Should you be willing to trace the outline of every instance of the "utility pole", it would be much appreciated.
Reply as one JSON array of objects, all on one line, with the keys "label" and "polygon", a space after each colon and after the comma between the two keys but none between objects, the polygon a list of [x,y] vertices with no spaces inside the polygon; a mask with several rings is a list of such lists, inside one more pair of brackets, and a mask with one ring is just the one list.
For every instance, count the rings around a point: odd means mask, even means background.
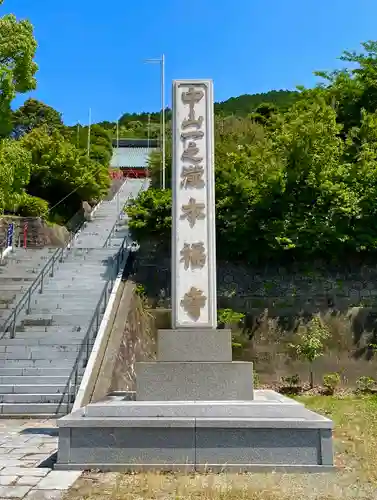
[{"label": "utility pole", "polygon": [[87,155],[89,159],[90,153],[90,148],[91,142],[90,144],[91,138],[91,108],[89,108],[89,121],[88,130],[87,147]]},{"label": "utility pole", "polygon": [[162,189],[165,190],[166,186],[166,171],[165,167],[166,161],[166,152],[165,121],[165,57],[162,53],[161,62],[161,90],[162,112]]},{"label": "utility pole", "polygon": [[165,56],[163,53],[160,58],[152,59],[148,59],[144,61],[147,63],[156,63],[160,64],[161,80],[161,126],[162,158],[161,166],[162,182],[162,189],[165,189],[166,185],[166,150],[165,117]]}]

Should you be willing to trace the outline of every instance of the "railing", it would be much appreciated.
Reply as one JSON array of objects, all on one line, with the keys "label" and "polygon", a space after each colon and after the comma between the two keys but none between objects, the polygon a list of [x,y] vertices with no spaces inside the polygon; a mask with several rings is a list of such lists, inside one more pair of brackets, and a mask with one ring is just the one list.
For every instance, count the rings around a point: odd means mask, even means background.
[{"label": "railing", "polygon": [[39,293],[43,293],[45,279],[49,273],[50,278],[54,276],[54,270],[55,264],[58,260],[62,262],[66,247],[62,247],[57,249],[43,267],[31,285],[19,301],[14,309],[2,325],[2,334],[0,338],[1,340],[9,330],[10,336],[12,340],[15,336],[17,320],[20,313],[25,309],[27,314],[29,314],[31,309],[31,298],[33,293],[39,288]]},{"label": "railing", "polygon": [[71,410],[79,388],[79,380],[81,375],[80,371],[86,368],[91,352],[91,349],[99,330],[102,318],[107,306],[115,280],[125,259],[126,249],[129,241],[125,238],[119,250],[113,258],[113,262],[111,276],[104,287],[96,307],[81,345],[73,367],[63,392],[57,411],[57,414],[64,402],[66,396],[67,412],[68,414]]}]

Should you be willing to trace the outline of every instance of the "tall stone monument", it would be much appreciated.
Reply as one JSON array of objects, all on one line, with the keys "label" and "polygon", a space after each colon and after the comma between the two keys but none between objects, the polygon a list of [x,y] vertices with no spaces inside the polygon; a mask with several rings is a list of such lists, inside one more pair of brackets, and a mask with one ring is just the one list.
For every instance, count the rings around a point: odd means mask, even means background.
[{"label": "tall stone monument", "polygon": [[131,401],[129,395],[114,397],[87,406],[58,421],[59,437],[58,469],[96,468],[104,470],[141,469],[225,470],[298,469],[315,472],[332,469],[332,421],[306,409],[304,405],[269,390],[253,390],[253,363],[232,361],[231,331],[224,329],[217,330],[214,171],[213,84],[207,80],[173,81],[173,151],[172,184],[173,191],[172,230],[172,329],[158,331],[157,361],[136,363],[136,396]]}]

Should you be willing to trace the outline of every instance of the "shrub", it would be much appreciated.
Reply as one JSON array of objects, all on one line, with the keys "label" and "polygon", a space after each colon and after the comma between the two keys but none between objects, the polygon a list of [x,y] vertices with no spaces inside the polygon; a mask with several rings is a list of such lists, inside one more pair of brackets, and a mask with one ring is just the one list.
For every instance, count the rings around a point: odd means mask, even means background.
[{"label": "shrub", "polygon": [[363,376],[358,379],[357,378],[356,384],[357,392],[368,393],[372,392],[374,388],[376,382],[375,381],[372,377],[364,376]]},{"label": "shrub", "polygon": [[49,208],[48,202],[41,198],[28,195],[25,195],[20,203],[18,208],[18,212],[20,216],[29,217],[40,217],[46,219],[48,214]]},{"label": "shrub", "polygon": [[253,385],[254,389],[257,389],[260,385],[260,381],[259,374],[255,371],[257,370],[253,370]]},{"label": "shrub", "polygon": [[294,374],[296,375],[282,377],[282,381],[285,386],[290,387],[296,387],[298,386],[300,382],[300,378],[298,374]]},{"label": "shrub", "polygon": [[239,313],[229,308],[225,309],[219,309],[218,312],[218,320],[219,326],[222,325],[226,325],[239,324],[243,318],[244,320],[245,314],[241,313]]},{"label": "shrub", "polygon": [[340,376],[339,374],[334,372],[335,373],[331,373],[324,375],[323,380],[323,384],[326,389],[326,392],[331,395],[333,394],[340,383]]}]

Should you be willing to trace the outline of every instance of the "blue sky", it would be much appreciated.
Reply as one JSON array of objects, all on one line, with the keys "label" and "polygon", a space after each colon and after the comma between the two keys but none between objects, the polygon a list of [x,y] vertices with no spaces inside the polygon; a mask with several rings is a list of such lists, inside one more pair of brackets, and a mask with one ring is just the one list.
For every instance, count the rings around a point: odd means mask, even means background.
[{"label": "blue sky", "polygon": [[[29,18],[35,27],[35,34],[39,44],[36,60],[39,65],[38,88],[32,95],[61,111],[66,123],[88,122],[88,107],[92,108],[92,121],[115,120],[124,112],[152,111],[160,109],[159,66],[143,64],[144,58],[154,58],[165,52],[166,59],[167,103],[170,104],[170,85],[173,78],[213,78],[215,87],[215,97],[217,101],[241,94],[263,92],[273,89],[290,89],[299,84],[314,85],[313,71],[319,69],[333,69],[341,64],[337,60],[343,49],[358,49],[360,42],[377,38],[377,0],[214,0],[15,0],[6,0],[0,10],[0,15],[11,12],[20,18]],[[19,105],[26,97],[22,96],[14,104]]]}]

